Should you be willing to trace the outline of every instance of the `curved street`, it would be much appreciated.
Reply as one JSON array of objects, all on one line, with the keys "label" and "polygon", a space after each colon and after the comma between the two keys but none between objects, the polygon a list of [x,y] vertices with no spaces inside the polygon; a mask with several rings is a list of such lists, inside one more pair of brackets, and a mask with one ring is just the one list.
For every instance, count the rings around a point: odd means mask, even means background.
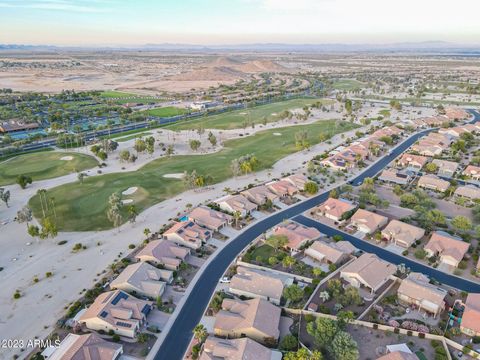
[{"label": "curved street", "polygon": [[[186,300],[159,348],[152,358],[156,360],[181,360],[191,340],[194,327],[199,323],[220,278],[228,267],[248,244],[257,237],[285,219],[292,218],[306,225],[318,228],[321,232],[331,235],[339,233],[347,240],[360,249],[376,254],[381,258],[396,264],[403,262],[413,270],[422,272],[441,282],[469,292],[480,292],[480,285],[453,275],[446,274],[428,266],[412,261],[387,251],[374,245],[300,215],[311,208],[325,201],[328,197],[329,191],[326,191],[284,210],[277,212],[266,218],[260,220],[228,243],[224,248],[220,250],[206,267],[191,290]],[[365,178],[375,176],[392,161],[406,150],[420,138],[434,129],[427,129],[413,135],[398,145],[386,155],[349,182],[354,185],[360,185]],[[472,122],[480,121],[480,113],[469,109],[474,118]]]}]

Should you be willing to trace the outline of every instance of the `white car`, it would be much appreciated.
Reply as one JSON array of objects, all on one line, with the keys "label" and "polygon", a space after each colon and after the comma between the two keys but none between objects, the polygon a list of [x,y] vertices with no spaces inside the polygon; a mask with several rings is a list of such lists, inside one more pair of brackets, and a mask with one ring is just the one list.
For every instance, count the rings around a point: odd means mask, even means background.
[{"label": "white car", "polygon": [[228,277],[224,277],[220,279],[220,283],[230,283],[230,279]]}]

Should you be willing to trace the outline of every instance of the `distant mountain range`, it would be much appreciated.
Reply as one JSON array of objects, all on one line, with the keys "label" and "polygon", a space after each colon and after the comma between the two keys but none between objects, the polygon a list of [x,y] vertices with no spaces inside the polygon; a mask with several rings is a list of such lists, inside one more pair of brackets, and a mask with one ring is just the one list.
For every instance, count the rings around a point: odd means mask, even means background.
[{"label": "distant mountain range", "polygon": [[314,53],[343,52],[393,52],[438,53],[480,54],[480,45],[468,45],[452,43],[441,41],[428,41],[424,42],[409,42],[385,44],[344,44],[340,43],[330,44],[294,44],[272,43],[239,44],[225,45],[203,45],[167,43],[138,45],[124,45],[81,46],[28,45],[14,44],[0,44],[0,50],[41,51],[84,50],[125,50],[148,51],[180,51],[184,52],[188,51],[203,52],[213,51],[217,52],[222,51],[244,51],[267,52],[310,52]]}]

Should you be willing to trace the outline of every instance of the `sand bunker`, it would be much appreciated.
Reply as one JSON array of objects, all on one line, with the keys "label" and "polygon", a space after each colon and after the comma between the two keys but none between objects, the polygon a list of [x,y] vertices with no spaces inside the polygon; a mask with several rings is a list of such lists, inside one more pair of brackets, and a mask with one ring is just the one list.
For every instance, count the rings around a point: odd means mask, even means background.
[{"label": "sand bunker", "polygon": [[60,160],[65,161],[69,161],[73,160],[73,157],[71,156],[64,156],[60,158]]},{"label": "sand bunker", "polygon": [[183,173],[172,173],[170,174],[166,174],[162,176],[165,178],[169,178],[182,179],[184,175]]},{"label": "sand bunker", "polygon": [[122,199],[122,204],[126,205],[124,204],[129,204],[133,202],[133,199],[124,199],[123,201]]},{"label": "sand bunker", "polygon": [[272,116],[277,116],[279,114],[275,113],[271,113]]},{"label": "sand bunker", "polygon": [[274,136],[281,136],[282,134],[278,132],[273,133]]},{"label": "sand bunker", "polygon": [[136,192],[139,189],[136,187],[131,187],[126,190],[122,192],[122,195],[130,195]]}]

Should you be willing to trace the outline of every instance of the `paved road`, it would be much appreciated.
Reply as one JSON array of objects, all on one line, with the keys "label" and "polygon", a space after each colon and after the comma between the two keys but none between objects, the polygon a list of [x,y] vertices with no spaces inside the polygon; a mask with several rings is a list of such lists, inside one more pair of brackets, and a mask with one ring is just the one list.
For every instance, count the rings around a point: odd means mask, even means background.
[{"label": "paved road", "polygon": [[[192,330],[199,322],[208,304],[210,298],[221,276],[242,250],[254,239],[285,219],[296,217],[303,221],[298,215],[328,199],[328,192],[324,192],[313,197],[290,208],[278,212],[267,218],[261,220],[230,241],[216,256],[204,271],[193,288],[185,303],[153,359],[158,360],[181,360],[192,338]],[[352,185],[360,185],[365,178],[374,176],[421,137],[429,133],[433,129],[428,129],[413,135],[395,148],[390,153],[351,181]],[[441,282],[453,284],[457,288],[464,287],[466,291],[472,291],[474,284],[449,275],[440,273],[437,276],[436,271],[434,277]],[[379,253],[386,257],[391,253],[370,244],[364,243],[373,246],[368,248],[368,252]],[[480,120],[480,114],[470,111],[474,116],[474,121]],[[400,262],[393,254],[388,260],[394,262]],[[409,267],[415,270],[417,265],[416,263]],[[423,267],[422,272],[428,273]],[[480,286],[476,289],[480,292]],[[362,248],[355,243],[357,247]]]}]

